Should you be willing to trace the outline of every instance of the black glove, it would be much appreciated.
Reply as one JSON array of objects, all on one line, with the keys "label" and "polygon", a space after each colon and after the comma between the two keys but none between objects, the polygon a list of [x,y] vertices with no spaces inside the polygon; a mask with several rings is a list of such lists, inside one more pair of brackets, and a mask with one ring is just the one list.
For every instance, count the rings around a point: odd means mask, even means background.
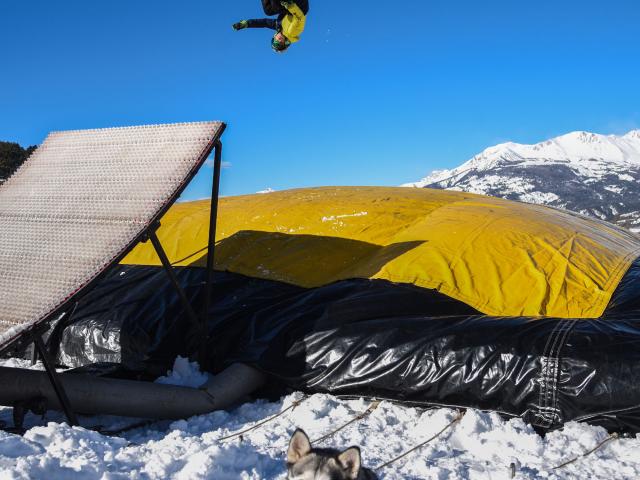
[{"label": "black glove", "polygon": [[236,31],[248,28],[248,22],[247,20],[243,20],[241,21],[236,23],[232,25],[232,28]]}]

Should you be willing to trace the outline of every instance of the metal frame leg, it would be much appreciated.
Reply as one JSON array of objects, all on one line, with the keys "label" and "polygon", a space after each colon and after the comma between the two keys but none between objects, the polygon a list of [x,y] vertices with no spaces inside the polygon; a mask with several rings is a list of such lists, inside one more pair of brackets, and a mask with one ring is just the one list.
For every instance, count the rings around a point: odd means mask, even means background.
[{"label": "metal frame leg", "polygon": [[207,255],[207,274],[205,288],[205,296],[203,304],[203,309],[201,317],[202,329],[204,333],[201,340],[200,351],[198,356],[201,366],[205,367],[206,359],[206,352],[208,344],[208,333],[207,324],[211,301],[211,296],[214,279],[215,251],[215,242],[217,222],[219,193],[222,162],[222,143],[219,139],[215,146],[213,181],[210,208],[209,231]]},{"label": "metal frame leg", "polygon": [[71,407],[68,397],[60,380],[58,372],[56,372],[54,364],[45,345],[40,336],[35,336],[34,340],[34,344],[45,367],[46,372],[58,399],[68,420],[70,426],[74,426],[79,425],[77,418]]},{"label": "metal frame leg", "polygon": [[203,322],[206,322],[206,317],[208,314],[210,303],[210,297],[214,276],[215,244],[218,208],[219,188],[221,172],[222,144],[219,140],[215,147],[214,170],[210,211],[207,264],[207,278],[205,290],[205,297],[203,315]]},{"label": "metal frame leg", "polygon": [[188,298],[178,281],[172,266],[154,230],[148,234],[148,236],[173,286],[179,297],[188,316],[195,326],[199,325],[199,319]]},{"label": "metal frame leg", "polygon": [[222,163],[222,143],[219,139],[214,146],[214,167],[210,208],[209,231],[207,253],[206,278],[204,292],[205,297],[203,303],[201,317],[198,316],[178,281],[172,266],[157,236],[156,232],[158,225],[145,234],[143,241],[150,240],[175,290],[178,294],[181,302],[193,326],[192,338],[196,339],[197,345],[192,345],[198,348],[197,358],[202,368],[206,368],[208,339],[207,323],[211,300],[211,295],[214,279],[215,251],[215,242],[217,222],[219,192]]},{"label": "metal frame leg", "polygon": [[34,345],[33,350],[31,353],[31,365],[33,366],[37,363],[38,359],[38,352]]}]

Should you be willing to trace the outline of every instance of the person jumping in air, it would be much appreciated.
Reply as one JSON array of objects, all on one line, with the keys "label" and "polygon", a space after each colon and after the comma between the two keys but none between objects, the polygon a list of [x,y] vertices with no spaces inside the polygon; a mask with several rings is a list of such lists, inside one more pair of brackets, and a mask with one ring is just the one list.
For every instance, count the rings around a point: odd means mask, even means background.
[{"label": "person jumping in air", "polygon": [[301,35],[305,28],[306,16],[309,10],[309,0],[261,0],[265,14],[271,16],[278,15],[277,19],[270,18],[243,20],[234,24],[233,27],[235,31],[250,28],[267,28],[277,31],[272,39],[271,44],[272,48],[275,52],[282,53],[287,50],[291,44],[299,41]]}]

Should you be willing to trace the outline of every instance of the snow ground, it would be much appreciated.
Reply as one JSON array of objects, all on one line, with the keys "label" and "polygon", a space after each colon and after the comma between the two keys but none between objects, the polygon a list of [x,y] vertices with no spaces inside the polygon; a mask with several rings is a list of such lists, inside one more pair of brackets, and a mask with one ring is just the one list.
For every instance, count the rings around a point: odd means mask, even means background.
[{"label": "snow ground", "polygon": [[[296,393],[275,402],[258,401],[242,405],[229,412],[219,412],[174,422],[160,422],[132,430],[118,437],[108,436],[83,428],[66,426],[60,415],[53,413],[47,415],[48,423],[32,417],[27,420],[34,426],[22,437],[0,431],[0,479],[96,479],[107,480],[130,479],[286,479],[284,455],[290,436],[297,426],[305,429],[313,440],[347,423],[371,404],[365,399],[343,400],[327,395],[309,396],[296,408],[242,437],[220,442],[221,437],[243,430],[287,408],[304,395]],[[469,410],[460,422],[423,448],[378,473],[381,479],[485,479],[494,480],[511,478],[510,463],[516,464],[516,479],[640,479],[640,437],[614,439],[594,453],[558,470],[550,469],[591,449],[608,436],[604,429],[573,422],[543,438],[518,418],[506,421],[496,414]],[[349,426],[318,446],[342,448],[358,444],[362,449],[364,466],[375,467],[425,441],[453,420],[459,412],[449,409],[420,409],[383,402],[368,417]],[[179,359],[173,371],[160,381],[167,383],[197,385],[207,377],[197,371],[197,365]],[[82,418],[83,425],[102,425],[112,429],[136,423],[135,420],[110,417]],[[11,410],[0,408],[0,422],[10,423]],[[0,364],[13,367],[27,366],[26,362],[11,359]]]}]

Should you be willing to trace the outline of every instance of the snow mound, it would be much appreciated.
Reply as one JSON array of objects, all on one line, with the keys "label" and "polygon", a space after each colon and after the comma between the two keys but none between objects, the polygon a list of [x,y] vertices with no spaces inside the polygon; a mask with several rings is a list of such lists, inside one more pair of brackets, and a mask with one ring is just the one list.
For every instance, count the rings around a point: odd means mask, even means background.
[{"label": "snow mound", "polygon": [[[276,402],[258,401],[242,405],[229,412],[222,411],[174,422],[160,422],[128,431],[120,437],[106,436],[91,430],[54,422],[32,428],[22,437],[0,431],[0,479],[85,479],[118,480],[122,479],[229,480],[286,479],[285,452],[291,435],[297,427],[303,428],[314,441],[352,421],[371,405],[366,399],[344,400],[321,394],[306,397],[300,393],[294,393]],[[378,472],[381,479],[406,479],[495,480],[511,478],[511,464],[516,468],[516,479],[640,479],[640,436],[610,440],[594,453],[556,470],[552,468],[580,456],[609,437],[603,428],[572,422],[543,438],[520,419],[505,420],[497,414],[468,410],[461,420],[425,446]],[[443,408],[423,409],[382,402],[371,414],[339,431],[323,442],[316,442],[315,446],[345,449],[353,445],[361,446],[364,466],[375,468],[404,453],[435,435],[458,416],[458,411]],[[178,385],[197,386],[207,380],[207,375],[200,372],[197,363],[178,357],[173,368],[160,382]],[[111,417],[97,417],[104,429],[120,427],[134,421]],[[12,410],[0,407],[0,420],[7,422]],[[267,423],[240,436],[235,435],[281,413]],[[0,361],[0,365],[22,365],[21,361]],[[89,424],[94,419],[82,418],[83,424]],[[52,417],[63,418],[58,414],[48,414]],[[289,408],[301,400],[297,408]]]},{"label": "snow mound", "polygon": [[[266,418],[283,411],[303,396],[298,392],[274,403],[259,401],[241,406],[230,412],[218,412],[168,424],[162,423],[129,432],[122,438],[107,437],[86,429],[54,423],[32,429],[22,438],[7,434],[0,434],[0,478],[67,479],[72,478],[101,479],[286,479],[284,457],[289,439],[296,427],[304,428],[312,439],[316,439],[346,423],[368,408],[369,402],[362,399],[345,401],[328,395],[315,395],[306,399],[296,408],[257,429],[226,441],[219,439],[252,426]],[[498,414],[469,410],[460,422],[423,448],[379,472],[381,479],[511,479],[511,464],[516,465],[517,479],[635,479],[640,478],[640,438],[618,439],[608,443],[594,453],[558,470],[552,468],[593,448],[608,435],[603,429],[573,422],[542,438],[520,419],[504,420]],[[365,466],[375,467],[403,453],[434,435],[457,416],[457,412],[449,409],[424,410],[383,402],[370,416],[349,426],[317,446],[345,448],[355,444],[361,447]]]},{"label": "snow mound", "polygon": [[187,358],[177,357],[174,363],[173,369],[167,372],[167,375],[156,379],[155,383],[187,387],[196,388],[200,387],[206,383],[209,379],[209,376],[205,373],[201,373],[198,362],[190,362]]}]

